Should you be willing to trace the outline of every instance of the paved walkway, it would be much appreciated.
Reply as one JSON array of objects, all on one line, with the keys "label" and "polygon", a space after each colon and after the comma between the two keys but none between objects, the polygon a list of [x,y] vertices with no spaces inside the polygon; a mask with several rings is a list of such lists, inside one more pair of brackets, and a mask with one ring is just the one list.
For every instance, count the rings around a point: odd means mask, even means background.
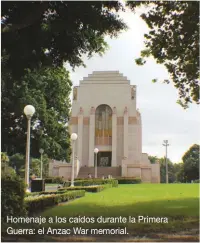
[{"label": "paved walkway", "polygon": [[60,184],[56,185],[46,185],[45,187],[45,191],[57,191],[58,185]]}]

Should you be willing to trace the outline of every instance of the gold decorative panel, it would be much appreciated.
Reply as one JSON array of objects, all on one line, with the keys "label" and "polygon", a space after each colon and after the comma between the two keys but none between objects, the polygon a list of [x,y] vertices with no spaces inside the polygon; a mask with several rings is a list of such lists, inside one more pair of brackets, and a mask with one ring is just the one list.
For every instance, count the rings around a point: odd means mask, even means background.
[{"label": "gold decorative panel", "polygon": [[84,117],[83,120],[83,125],[89,125],[89,117]]},{"label": "gold decorative panel", "polygon": [[78,123],[78,117],[71,117],[70,120],[70,125],[77,125]]},{"label": "gold decorative panel", "polygon": [[135,117],[129,117],[128,122],[130,124],[137,124],[137,118]]}]

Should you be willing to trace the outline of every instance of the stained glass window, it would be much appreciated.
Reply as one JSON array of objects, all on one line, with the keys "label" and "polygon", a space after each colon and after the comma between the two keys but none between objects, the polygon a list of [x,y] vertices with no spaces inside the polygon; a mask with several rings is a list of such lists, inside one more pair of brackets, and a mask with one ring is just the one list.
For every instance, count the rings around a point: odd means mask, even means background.
[{"label": "stained glass window", "polygon": [[112,135],[112,109],[107,105],[101,105],[97,107],[95,115],[95,136],[98,137],[111,137]]}]

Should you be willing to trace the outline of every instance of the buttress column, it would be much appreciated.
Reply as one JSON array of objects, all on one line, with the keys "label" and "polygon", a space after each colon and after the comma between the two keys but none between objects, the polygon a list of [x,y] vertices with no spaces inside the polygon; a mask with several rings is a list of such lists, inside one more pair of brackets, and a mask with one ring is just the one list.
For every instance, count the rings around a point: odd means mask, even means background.
[{"label": "buttress column", "polygon": [[114,167],[118,166],[117,165],[117,120],[116,107],[113,108],[112,117],[112,162],[111,166]]},{"label": "buttress column", "polygon": [[127,158],[128,158],[128,111],[127,107],[125,107],[124,114],[124,157]]},{"label": "buttress column", "polygon": [[89,164],[88,162],[89,167],[94,167],[94,149],[95,133],[95,108],[93,107],[91,107],[90,113],[89,130]]},{"label": "buttress column", "polygon": [[83,137],[83,110],[81,106],[80,109],[78,116],[78,159],[80,162],[81,164],[82,162],[82,153]]}]

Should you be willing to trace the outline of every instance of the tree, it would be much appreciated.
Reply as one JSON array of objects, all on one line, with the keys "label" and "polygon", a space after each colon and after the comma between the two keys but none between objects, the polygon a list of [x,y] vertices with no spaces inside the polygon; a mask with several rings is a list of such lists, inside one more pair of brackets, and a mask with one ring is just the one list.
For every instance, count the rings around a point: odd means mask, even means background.
[{"label": "tree", "polygon": [[[17,174],[24,178],[25,172],[25,156],[21,154],[17,153],[19,154],[15,154],[9,157],[9,163],[7,167],[7,168],[11,168],[16,171]],[[30,174],[34,174],[40,177],[41,173],[41,160],[36,158],[30,158]],[[49,159],[45,153],[43,156],[42,163],[43,161],[43,177],[48,177],[48,173],[49,167],[48,168],[49,163]]]},{"label": "tree", "polygon": [[104,40],[105,35],[116,36],[122,30],[126,29],[126,24],[120,19],[118,12],[124,8],[119,2],[65,2],[61,1],[23,2],[9,2],[3,1],[2,6],[2,103],[3,148],[10,155],[17,153],[25,154],[26,128],[26,118],[22,114],[24,106],[28,104],[34,105],[36,109],[36,113],[32,119],[31,156],[35,157],[39,156],[39,148],[43,148],[50,158],[69,160],[70,151],[69,142],[69,135],[67,127],[65,126],[69,118],[69,113],[70,103],[68,98],[71,90],[71,82],[66,71],[62,68],[65,61],[69,62],[72,67],[83,65],[82,54],[86,54],[90,56],[95,53],[102,54],[108,46]]},{"label": "tree", "polygon": [[182,158],[183,161],[184,173],[185,178],[186,182],[191,182],[193,180],[199,179],[199,156],[200,146],[196,144],[193,144],[189,149],[184,155]]},{"label": "tree", "polygon": [[173,166],[175,166],[176,180],[178,182],[185,182],[185,178],[184,171],[183,163],[178,163]]},{"label": "tree", "polygon": [[148,156],[148,160],[149,159],[151,164],[155,164],[158,160],[157,156]]},{"label": "tree", "polygon": [[[173,163],[168,159],[167,158],[168,168],[168,179],[169,183],[179,182],[183,182],[182,177],[181,179],[181,174],[179,174],[181,169],[181,164],[179,163]],[[155,156],[149,156],[149,159],[152,164],[159,162],[160,166],[160,179],[161,183],[166,183],[166,162],[165,157],[163,158],[158,158]]]},{"label": "tree", "polygon": [[33,71],[27,70],[27,73],[21,79],[20,81],[12,79],[12,84],[7,80],[13,77],[7,72],[2,81],[3,86],[2,91],[2,149],[10,155],[17,153],[25,154],[26,146],[26,141],[27,119],[23,113],[24,105],[31,104],[35,107],[36,112],[32,118],[31,145],[31,156],[36,158],[40,156],[39,149],[43,148],[48,157],[56,159],[69,160],[70,154],[70,149],[69,132],[66,125],[69,119],[70,102],[69,97],[71,90],[72,83],[69,79],[69,73],[63,68],[42,68],[39,70]]},{"label": "tree", "polygon": [[69,62],[72,67],[83,65],[82,54],[87,54],[90,56],[94,53],[102,54],[105,50],[107,46],[104,40],[104,35],[115,36],[122,30],[126,29],[126,25],[119,17],[118,12],[123,9],[122,4],[117,1],[82,2],[62,1],[44,1],[36,2],[32,1],[22,2],[3,1],[2,4],[2,51],[7,57],[7,67],[14,78],[23,76],[26,69],[32,70],[36,68],[57,66],[62,67],[63,62]]},{"label": "tree", "polygon": [[[37,176],[38,177],[42,176],[41,175],[41,161],[40,159],[32,158],[31,157],[30,168],[30,174],[33,174]],[[43,168],[42,173],[43,171],[42,175],[43,179],[45,177],[48,177],[48,172],[49,166],[48,168],[49,162],[49,158],[45,155],[43,155],[42,162]]]},{"label": "tree", "polygon": [[8,153],[2,152],[1,153],[1,168],[2,176],[4,176],[8,175],[12,176],[16,175],[16,174],[15,170],[11,167],[9,165],[9,158],[7,154]]},{"label": "tree", "polygon": [[[153,56],[159,64],[163,64],[166,68],[175,87],[179,92],[179,104],[186,108],[190,102],[194,102],[199,103],[199,57],[199,2],[197,1],[186,2],[180,1],[157,1],[153,2],[146,1],[138,3],[138,5],[145,4],[149,7],[148,13],[143,13],[141,16],[148,26],[150,30],[148,34],[145,34],[145,44],[146,48],[141,52],[141,57],[135,60],[138,65],[142,65],[146,62],[145,57]],[[135,8],[135,2],[128,2],[128,7]],[[168,79],[163,81],[169,83]],[[155,78],[153,81],[157,81]]]},{"label": "tree", "polygon": [[21,154],[17,153],[18,154],[15,154],[11,156],[10,156],[9,160],[9,164],[14,170],[15,168],[16,173],[19,174],[20,170],[25,168],[25,156]]},{"label": "tree", "polygon": [[37,176],[38,177],[40,177],[41,173],[41,161],[38,159],[31,158],[33,159],[31,159],[30,168],[30,174],[33,174]]},{"label": "tree", "polygon": [[3,152],[1,152],[1,171],[3,171],[4,172],[8,166],[9,161],[9,157],[8,157],[7,153]]},{"label": "tree", "polygon": [[[166,163],[165,156],[164,158],[160,158],[159,160],[160,164],[160,177],[161,183],[166,183]],[[169,183],[173,183],[176,180],[174,172],[173,163],[168,159],[167,158],[168,168],[168,181]]]}]

